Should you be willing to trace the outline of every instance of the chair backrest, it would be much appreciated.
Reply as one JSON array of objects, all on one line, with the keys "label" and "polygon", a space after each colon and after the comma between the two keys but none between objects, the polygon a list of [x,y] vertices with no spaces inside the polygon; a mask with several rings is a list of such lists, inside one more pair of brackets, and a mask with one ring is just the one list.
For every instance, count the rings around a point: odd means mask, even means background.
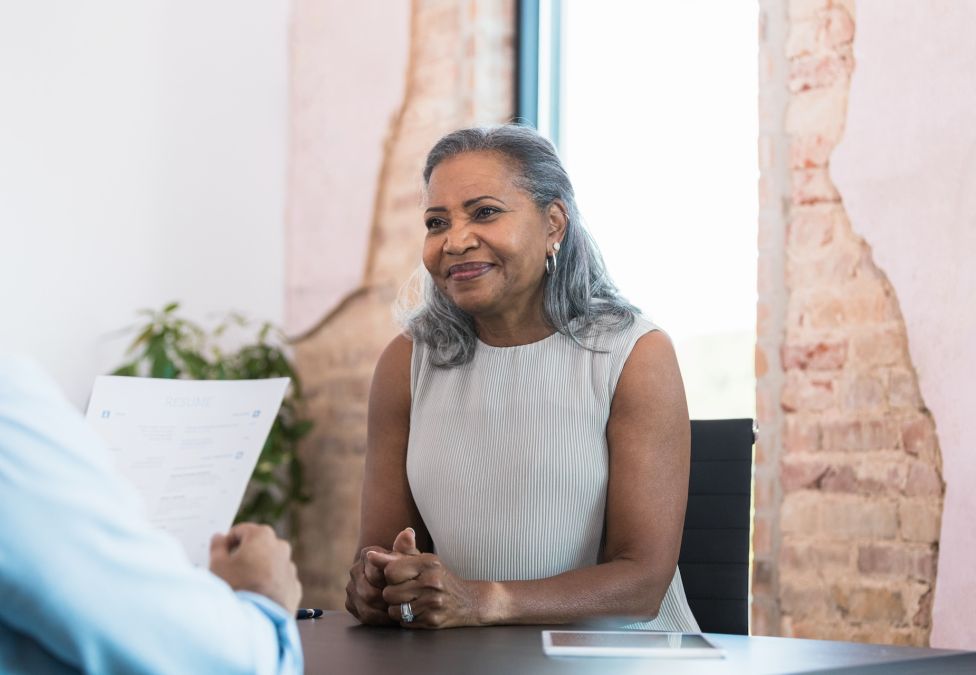
[{"label": "chair backrest", "polygon": [[688,503],[679,558],[679,568],[689,605],[703,632],[748,635],[749,542],[754,429],[752,419],[722,419],[718,420],[692,420],[691,425],[691,463]]}]

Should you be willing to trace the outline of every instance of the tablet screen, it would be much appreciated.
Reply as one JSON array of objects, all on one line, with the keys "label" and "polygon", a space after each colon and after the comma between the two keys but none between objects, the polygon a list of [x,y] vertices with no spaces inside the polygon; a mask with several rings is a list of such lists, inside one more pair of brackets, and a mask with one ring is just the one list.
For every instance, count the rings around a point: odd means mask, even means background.
[{"label": "tablet screen", "polygon": [[699,634],[672,633],[639,631],[543,631],[543,642],[545,653],[556,656],[634,656],[676,658],[690,657],[697,658],[721,658],[725,653]]}]

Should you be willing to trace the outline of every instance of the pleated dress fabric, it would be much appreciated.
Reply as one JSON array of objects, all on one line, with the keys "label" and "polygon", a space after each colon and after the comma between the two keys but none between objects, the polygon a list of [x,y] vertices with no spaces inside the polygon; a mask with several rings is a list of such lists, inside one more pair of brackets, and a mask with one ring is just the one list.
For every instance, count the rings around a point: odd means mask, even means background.
[{"label": "pleated dress fabric", "polygon": [[[608,475],[606,428],[615,387],[625,363],[638,338],[657,327],[639,316],[629,329],[600,332],[583,340],[592,350],[585,349],[560,332],[532,344],[510,347],[494,347],[478,342],[472,362],[455,368],[434,367],[425,345],[414,341],[411,374],[411,407],[407,471],[411,492],[441,560],[463,579],[500,580],[534,580],[597,564],[602,542]],[[677,569],[656,618],[629,626],[640,629],[697,632],[699,628],[688,606]]]}]

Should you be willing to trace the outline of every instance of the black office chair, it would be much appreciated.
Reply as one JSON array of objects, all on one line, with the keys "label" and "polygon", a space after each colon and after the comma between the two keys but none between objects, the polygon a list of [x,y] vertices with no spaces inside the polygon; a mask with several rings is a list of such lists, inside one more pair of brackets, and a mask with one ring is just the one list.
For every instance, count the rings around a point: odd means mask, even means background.
[{"label": "black office chair", "polygon": [[678,565],[689,605],[702,631],[748,635],[748,611],[750,508],[754,427],[752,419],[722,419],[718,420],[692,420],[691,425],[691,463],[688,504]]}]

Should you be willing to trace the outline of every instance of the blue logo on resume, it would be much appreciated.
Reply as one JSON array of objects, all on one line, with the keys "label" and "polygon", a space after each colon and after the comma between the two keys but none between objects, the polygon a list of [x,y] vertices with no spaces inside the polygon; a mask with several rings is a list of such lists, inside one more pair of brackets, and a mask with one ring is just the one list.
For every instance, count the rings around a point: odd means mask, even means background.
[{"label": "blue logo on resume", "polygon": [[104,410],[102,411],[101,412],[101,418],[105,419],[109,418],[111,413],[110,410]]},{"label": "blue logo on resume", "polygon": [[260,416],[260,410],[254,410],[252,414],[252,418],[256,418]]}]

